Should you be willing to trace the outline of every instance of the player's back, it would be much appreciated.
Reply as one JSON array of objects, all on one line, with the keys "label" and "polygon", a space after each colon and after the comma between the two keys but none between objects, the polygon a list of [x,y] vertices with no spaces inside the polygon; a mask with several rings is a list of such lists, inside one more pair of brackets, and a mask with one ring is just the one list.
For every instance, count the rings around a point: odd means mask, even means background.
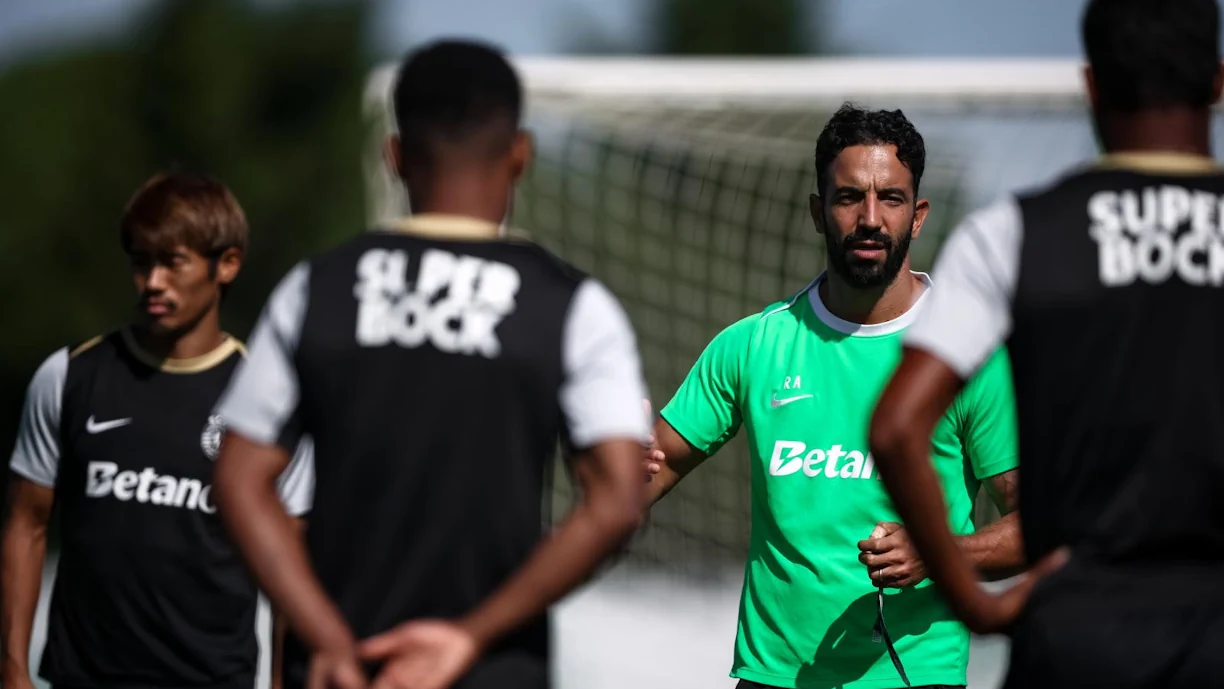
[{"label": "player's back", "polygon": [[[572,405],[601,405],[587,386],[579,396],[570,389],[582,359],[593,354],[608,321],[629,325],[608,291],[532,243],[420,232],[438,224],[419,219],[410,224],[415,233],[373,231],[307,263],[306,305],[295,355],[300,387],[298,417],[315,441],[317,486],[307,537],[312,564],[359,638],[415,617],[455,617],[471,610],[525,561],[542,535],[544,488],[559,438],[571,436],[581,446],[587,430],[565,422]],[[539,619],[503,644],[546,668],[547,622]],[[301,649],[290,646],[290,668],[305,668]]]},{"label": "player's back", "polygon": [[1067,177],[1049,189],[1019,199],[1022,228],[1009,348],[1015,375],[1022,462],[1021,508],[1026,546],[1031,559],[1064,544],[1073,546],[1074,561],[1052,586],[1075,590],[1079,600],[1199,598],[1205,584],[1224,574],[1224,505],[1217,497],[1224,471],[1224,188],[1224,172],[1200,170],[1131,168],[1095,167]]}]

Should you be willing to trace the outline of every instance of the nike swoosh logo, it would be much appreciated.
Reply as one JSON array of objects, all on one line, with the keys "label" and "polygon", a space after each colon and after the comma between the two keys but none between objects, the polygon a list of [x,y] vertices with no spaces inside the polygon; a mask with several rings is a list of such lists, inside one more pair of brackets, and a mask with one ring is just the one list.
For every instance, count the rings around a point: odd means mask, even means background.
[{"label": "nike swoosh logo", "polygon": [[132,418],[126,418],[100,422],[95,421],[95,418],[91,415],[88,419],[86,425],[87,432],[91,434],[97,434],[127,425],[132,422]]},{"label": "nike swoosh logo", "polygon": [[771,407],[775,408],[783,406],[790,403],[811,398],[815,395],[809,394],[801,395],[779,399],[777,398],[775,393],[771,400]]}]

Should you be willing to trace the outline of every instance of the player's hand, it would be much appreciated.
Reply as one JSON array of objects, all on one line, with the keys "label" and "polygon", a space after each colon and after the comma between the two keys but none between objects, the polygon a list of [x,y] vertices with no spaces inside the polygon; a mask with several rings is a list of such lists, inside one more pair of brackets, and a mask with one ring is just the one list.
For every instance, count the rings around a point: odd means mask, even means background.
[{"label": "player's hand", "polygon": [[961,620],[973,632],[979,634],[990,634],[1003,632],[1012,626],[1023,610],[1034,587],[1040,580],[1062,567],[1069,558],[1068,548],[1061,548],[1044,557],[1026,573],[1021,580],[1005,592],[998,594],[990,594],[979,588],[975,589],[977,593],[968,601],[950,601]]},{"label": "player's hand", "polygon": [[372,661],[384,661],[383,669],[372,685],[372,689],[446,689],[466,673],[478,657],[480,645],[475,637],[460,625],[445,620],[419,620],[405,623],[362,642],[359,646],[361,659]]},{"label": "player's hand", "polygon": [[869,538],[858,543],[860,551],[859,559],[867,568],[870,579],[877,587],[900,588],[916,585],[927,577],[926,570],[904,527],[897,522],[880,522],[874,528]]},{"label": "player's hand", "polygon": [[311,658],[306,685],[306,689],[366,689],[367,681],[358,659],[356,648],[350,647],[331,650],[321,650],[314,653]]},{"label": "player's hand", "polygon": [[[645,449],[643,464],[645,471],[645,479],[647,483],[651,482],[654,475],[659,473],[662,467],[662,463],[665,459],[665,454],[657,447],[657,439],[653,432],[653,423],[652,430],[649,441],[649,445]],[[651,402],[647,399],[643,401],[647,418],[652,418],[651,407]]]}]

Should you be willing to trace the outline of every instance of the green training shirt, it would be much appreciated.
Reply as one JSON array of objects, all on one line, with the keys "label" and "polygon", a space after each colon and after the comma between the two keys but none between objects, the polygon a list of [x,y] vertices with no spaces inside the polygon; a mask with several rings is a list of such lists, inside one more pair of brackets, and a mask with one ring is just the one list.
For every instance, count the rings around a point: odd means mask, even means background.
[{"label": "green training shirt", "polygon": [[[710,343],[661,415],[689,444],[712,455],[744,426],[751,454],[752,521],[732,676],[777,687],[808,689],[888,689],[904,686],[883,645],[872,640],[877,591],[859,557],[857,542],[868,537],[879,521],[899,521],[867,450],[868,423],[878,398],[900,360],[902,331],[920,313],[926,293],[903,316],[883,324],[861,325],[841,320],[825,309],[817,288],[823,276],[799,294],[729,326]],[[943,486],[953,533],[971,534],[973,502],[983,479],[1017,468],[1017,442],[1011,371],[1005,350],[1000,349],[962,391],[933,433],[932,459]],[[911,588],[886,590],[885,613],[888,627],[912,685],[966,685],[969,637],[927,580]]]}]

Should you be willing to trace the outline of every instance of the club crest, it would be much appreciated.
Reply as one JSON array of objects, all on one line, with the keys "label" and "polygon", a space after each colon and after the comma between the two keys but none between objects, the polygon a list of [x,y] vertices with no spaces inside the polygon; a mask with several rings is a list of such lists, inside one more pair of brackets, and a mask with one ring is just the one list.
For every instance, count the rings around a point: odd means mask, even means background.
[{"label": "club crest", "polygon": [[218,415],[210,416],[201,436],[201,447],[205,455],[211,460],[215,460],[219,453],[223,433],[225,428],[222,418]]}]

